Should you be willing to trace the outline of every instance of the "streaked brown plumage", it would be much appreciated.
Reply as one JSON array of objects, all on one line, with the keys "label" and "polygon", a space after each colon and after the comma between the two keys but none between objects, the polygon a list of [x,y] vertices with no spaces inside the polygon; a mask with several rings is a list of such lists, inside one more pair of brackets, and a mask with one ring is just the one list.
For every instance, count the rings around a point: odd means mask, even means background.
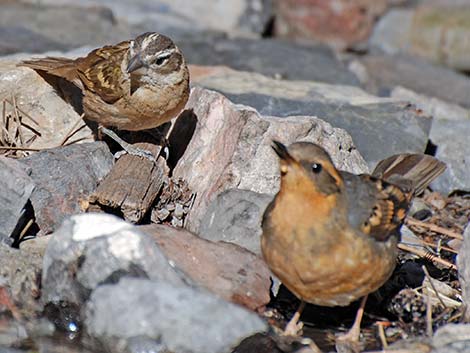
[{"label": "streaked brown plumage", "polygon": [[280,190],[266,210],[263,217],[261,247],[264,258],[271,270],[287,288],[303,301],[324,306],[344,306],[378,289],[390,276],[395,266],[400,228],[406,215],[413,194],[416,190],[421,191],[433,180],[445,170],[445,165],[433,157],[424,155],[402,155],[394,156],[380,163],[372,175],[357,175],[337,170],[326,151],[315,144],[303,142],[294,143],[287,148],[275,140],[273,148],[280,158],[281,182]]},{"label": "streaked brown plumage", "polygon": [[58,77],[63,78],[72,83],[82,91],[83,97],[83,109],[86,118],[95,121],[104,126],[133,131],[153,128],[163,124],[177,115],[183,108],[189,96],[189,73],[182,55],[180,51],[168,37],[155,33],[144,33],[133,40],[127,41],[93,50],[85,57],[75,59],[61,58],[48,58],[25,61],[20,64]]}]

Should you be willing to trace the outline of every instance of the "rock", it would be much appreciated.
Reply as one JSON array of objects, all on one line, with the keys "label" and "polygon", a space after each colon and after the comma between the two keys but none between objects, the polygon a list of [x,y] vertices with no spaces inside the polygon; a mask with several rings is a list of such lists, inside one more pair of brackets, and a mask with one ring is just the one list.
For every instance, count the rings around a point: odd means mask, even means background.
[{"label": "rock", "polygon": [[468,136],[470,136],[470,120],[455,121],[447,120],[436,120],[433,124],[430,136],[432,142],[437,146],[437,150],[435,156],[442,161],[446,163],[447,168],[443,175],[442,175],[432,183],[433,189],[441,192],[447,194],[455,190],[466,191],[470,191],[470,146],[468,142]]},{"label": "rock", "polygon": [[31,197],[31,201],[35,214],[35,220],[39,227],[41,235],[53,232],[67,216],[80,212],[89,195],[94,191],[99,182],[110,170],[113,164],[113,157],[105,143],[101,142],[78,144],[42,151],[20,160],[22,164],[36,185]]},{"label": "rock", "polygon": [[428,139],[428,134],[431,127],[431,120],[405,103],[373,96],[356,87],[324,84],[315,82],[274,80],[258,74],[239,72],[222,68],[193,68],[192,82],[221,92],[235,103],[248,105],[257,109],[260,114],[264,115],[284,117],[295,115],[304,115],[315,116],[335,126],[346,130],[351,136],[360,153],[366,160],[371,169],[381,160],[394,154],[408,152],[424,152]]},{"label": "rock", "polygon": [[[79,14],[84,18],[85,22],[90,28],[79,29],[79,33],[84,37],[93,30],[97,32],[95,36],[111,35],[113,31],[117,32],[129,27],[132,32],[156,31],[170,35],[208,31],[220,31],[229,33],[233,35],[260,36],[265,30],[272,16],[272,0],[229,0],[219,4],[214,4],[205,0],[196,0],[189,2],[182,0],[160,0],[156,1],[140,0],[136,1],[130,0],[85,0],[78,3],[72,0],[48,0],[49,7],[63,7],[69,11],[68,17]],[[101,22],[94,20],[97,12],[103,11],[107,10]],[[33,0],[26,0],[33,5],[37,3]],[[69,9],[76,7],[75,12]],[[58,28],[68,28],[65,25]],[[59,21],[55,19],[54,24]],[[111,21],[112,28],[108,22]]]},{"label": "rock", "polygon": [[432,339],[432,344],[433,348],[430,353],[470,353],[470,325],[466,324],[447,324],[436,331]]},{"label": "rock", "polygon": [[468,2],[456,1],[452,2],[435,1],[431,2],[422,2],[413,9],[400,9],[392,10],[381,19],[376,28],[370,42],[372,46],[376,46],[388,53],[406,53],[459,70],[466,71],[470,70],[470,58],[468,54],[470,47],[466,39],[470,34],[467,24],[470,19],[470,6]]},{"label": "rock", "polygon": [[429,63],[424,60],[406,55],[365,55],[360,61],[366,74],[364,85],[368,91],[374,94],[388,95],[391,90],[398,85],[427,96],[435,97],[448,102],[460,105],[466,108],[470,108],[470,79],[464,75],[458,73],[450,69]]},{"label": "rock", "polygon": [[119,340],[124,341],[135,337],[142,336],[158,341],[171,351],[193,353],[213,353],[228,352],[243,339],[248,336],[267,329],[266,325],[257,315],[208,293],[192,288],[176,286],[166,282],[154,282],[140,278],[123,278],[115,285],[102,285],[93,292],[86,309],[86,326],[89,334],[105,342],[111,348],[118,344]]},{"label": "rock", "polygon": [[439,99],[418,94],[414,92],[401,87],[397,87],[392,91],[391,95],[396,98],[402,99],[411,102],[426,113],[434,117],[433,123],[431,128],[430,137],[431,142],[436,146],[436,157],[446,163],[447,167],[446,172],[431,184],[432,188],[445,194],[448,194],[455,190],[470,191],[470,162],[467,157],[470,155],[470,148],[467,142],[470,131],[470,111],[460,106],[443,101]]},{"label": "rock", "polygon": [[[363,160],[354,146],[350,137],[344,130],[335,128],[316,117],[296,116],[284,118],[262,116],[251,108],[233,104],[221,94],[196,87],[191,93],[186,109],[192,110],[197,120],[193,135],[182,157],[173,171],[173,178],[181,178],[187,181],[189,187],[196,195],[191,212],[186,219],[186,228],[197,234],[203,217],[209,204],[219,193],[231,188],[244,189],[262,193],[274,193],[278,188],[279,171],[277,158],[270,146],[274,137],[286,144],[299,140],[315,142],[323,146],[332,156],[333,160],[339,168],[353,172],[364,172],[367,168]],[[179,125],[178,129],[190,129],[192,128]]]},{"label": "rock", "polygon": [[8,289],[11,298],[17,306],[21,314],[28,319],[33,319],[36,315],[40,305],[37,299],[40,294],[40,280],[42,265],[42,257],[40,252],[20,249],[20,250],[12,248],[4,244],[0,243],[0,286]]},{"label": "rock", "polygon": [[[404,8],[394,8],[396,9],[391,9],[387,12],[379,19],[374,28],[371,37],[370,35],[369,45],[371,49],[378,48],[385,53],[389,54],[393,54],[406,51],[407,46],[409,46],[409,34],[412,28],[413,14],[413,10]],[[401,24],[398,27],[397,23]]]},{"label": "rock", "polygon": [[0,157],[0,225],[0,242],[12,243],[12,238],[16,238],[24,227],[26,221],[26,211],[25,207],[35,187],[35,184],[22,167],[22,164],[15,160],[10,158]]},{"label": "rock", "polygon": [[66,143],[70,143],[74,141],[93,141],[91,130],[86,126],[70,136],[73,131],[84,124],[81,118],[73,108],[60,97],[55,89],[33,70],[16,66],[20,61],[16,60],[0,60],[0,101],[5,105],[6,113],[11,121],[17,113],[23,124],[21,130],[26,142],[33,138],[32,142],[21,144],[25,147],[41,149],[58,147]]},{"label": "rock", "polygon": [[182,285],[184,281],[184,276],[178,273],[168,262],[166,258],[150,237],[145,235],[133,226],[113,216],[105,214],[83,214],[73,216],[66,220],[62,225],[51,237],[44,256],[44,261],[42,281],[42,299],[44,303],[61,301],[81,305],[95,288],[106,283],[116,283],[122,276],[141,277],[164,281],[176,285]]},{"label": "rock", "polygon": [[324,45],[316,44],[304,45],[276,39],[255,40],[251,39],[229,39],[212,36],[198,36],[200,37],[179,38],[178,44],[190,64],[217,66],[216,65],[228,66],[237,70],[257,72],[271,77],[295,80],[308,80],[328,83],[359,86],[359,82],[355,75],[348,70],[331,49]]},{"label": "rock", "polygon": [[462,299],[463,303],[467,308],[464,317],[467,322],[470,318],[470,313],[469,309],[470,299],[470,222],[466,227],[463,236],[463,243],[459,250],[456,263],[457,264],[459,279],[462,291]]},{"label": "rock", "polygon": [[43,52],[51,50],[65,50],[85,45],[92,45],[96,46],[120,41],[131,37],[131,31],[125,23],[117,23],[111,10],[98,4],[86,6],[71,2],[67,5],[65,1],[50,1],[39,3],[32,1],[13,2],[7,1],[2,4],[2,10],[0,14],[0,21],[1,25],[0,34],[9,35],[8,39],[3,39],[3,45],[0,44],[0,55],[16,52]]},{"label": "rock", "polygon": [[211,241],[221,241],[233,243],[243,247],[259,255],[261,254],[260,246],[261,228],[261,222],[263,214],[267,206],[273,200],[273,195],[263,194],[247,190],[233,189],[229,189],[219,194],[208,207],[206,214],[202,217],[201,226],[199,231],[200,236]]},{"label": "rock", "polygon": [[28,339],[28,335],[26,329],[22,324],[17,321],[10,320],[8,317],[4,317],[0,323],[0,333],[1,331],[0,340],[0,353],[24,353],[26,352],[7,347],[21,346],[21,343]]},{"label": "rock", "polygon": [[37,33],[32,30],[27,28],[9,25],[11,26],[0,26],[0,55],[2,55],[20,52],[26,52],[35,53],[50,50],[65,50],[66,48],[64,44],[55,41],[41,34]]},{"label": "rock", "polygon": [[343,0],[336,1],[298,0],[285,0],[276,2],[277,6],[276,10],[275,31],[276,35],[296,39],[314,39],[335,46],[342,48],[350,47],[368,38],[376,19],[387,9],[387,0],[376,1],[372,0],[351,1]]},{"label": "rock", "polygon": [[179,268],[197,284],[207,289],[227,301],[242,305],[252,310],[259,308],[269,303],[270,299],[270,272],[263,260],[254,254],[237,245],[225,242],[212,242],[201,238],[185,230],[162,225],[153,225],[139,227],[142,231],[152,236],[167,258]]},{"label": "rock", "polygon": [[470,110],[462,107],[456,104],[449,103],[436,97],[432,97],[417,93],[403,87],[398,86],[393,88],[390,94],[391,97],[400,100],[409,102],[415,105],[419,109],[423,111],[424,113],[433,117],[434,121],[439,120],[449,120],[456,121],[465,120],[470,123]]}]

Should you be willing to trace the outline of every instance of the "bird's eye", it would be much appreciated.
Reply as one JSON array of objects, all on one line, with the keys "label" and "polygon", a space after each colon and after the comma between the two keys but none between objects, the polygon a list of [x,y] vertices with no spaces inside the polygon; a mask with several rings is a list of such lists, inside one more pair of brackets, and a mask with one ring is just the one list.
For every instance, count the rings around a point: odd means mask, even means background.
[{"label": "bird's eye", "polygon": [[312,172],[316,174],[320,173],[322,169],[322,165],[317,163],[313,163],[311,166],[311,168]]},{"label": "bird's eye", "polygon": [[158,66],[162,66],[165,62],[166,63],[169,58],[169,55],[167,55],[158,57],[157,58],[155,62]]}]

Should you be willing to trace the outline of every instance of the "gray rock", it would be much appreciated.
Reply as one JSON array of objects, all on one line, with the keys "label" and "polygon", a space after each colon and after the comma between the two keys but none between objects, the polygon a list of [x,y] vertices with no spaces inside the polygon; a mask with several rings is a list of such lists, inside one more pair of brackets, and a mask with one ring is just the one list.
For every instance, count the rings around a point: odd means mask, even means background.
[{"label": "gray rock", "polygon": [[261,254],[260,248],[261,226],[262,216],[269,202],[273,199],[272,195],[257,193],[249,190],[229,189],[219,194],[208,207],[206,214],[203,216],[200,229],[200,236],[211,241],[224,241],[237,244],[257,254]]},{"label": "gray rock", "polygon": [[210,70],[206,73],[193,77],[193,81],[202,86],[222,92],[233,102],[250,106],[258,110],[261,115],[284,117],[300,115],[315,116],[335,126],[346,130],[351,136],[360,153],[366,160],[371,169],[381,160],[394,154],[408,152],[424,152],[427,142],[432,119],[421,114],[407,104],[394,100],[375,97],[356,87],[324,84],[315,82],[274,80],[261,75],[224,69]]},{"label": "gray rock", "polygon": [[151,238],[142,233],[133,226],[113,216],[105,214],[90,214],[75,215],[65,221],[62,225],[51,237],[44,256],[42,283],[42,298],[44,302],[56,302],[60,300],[80,305],[86,301],[92,290],[105,283],[114,283],[124,276],[141,277],[162,280],[173,284],[180,285],[184,284],[183,276],[174,269],[158,247]]},{"label": "gray rock", "polygon": [[[388,54],[393,54],[406,51],[407,46],[409,46],[409,35],[412,26],[413,12],[411,9],[395,8],[397,9],[391,9],[381,17],[375,26],[374,30],[369,40],[370,47],[379,49]],[[398,22],[401,25],[397,25]]]},{"label": "gray rock", "polygon": [[4,157],[0,157],[0,225],[0,242],[9,242],[10,236],[16,237],[14,233],[20,232],[24,222],[25,210],[25,206],[34,189],[35,185],[32,179],[28,176],[21,163],[13,159]]},{"label": "gray rock", "polygon": [[456,263],[458,270],[459,280],[462,290],[462,299],[467,308],[464,316],[466,321],[470,320],[470,310],[468,309],[470,304],[470,222],[466,227],[463,236],[463,243],[459,250]]},{"label": "gray rock", "polygon": [[87,305],[85,322],[89,334],[106,342],[110,345],[114,345],[117,339],[125,340],[140,336],[146,336],[151,339],[158,340],[171,351],[190,353],[217,353],[228,352],[244,338],[256,333],[267,329],[266,324],[255,314],[206,292],[186,287],[180,287],[164,282],[153,282],[149,280],[132,278],[124,278],[115,285],[102,285],[93,292]]},{"label": "gray rock", "polygon": [[110,171],[113,164],[113,156],[104,142],[95,142],[93,143],[75,144],[68,146],[42,151],[20,160],[21,164],[27,169],[32,180],[37,184],[31,196],[31,202],[35,212],[35,219],[43,235],[53,232],[67,216],[81,211],[80,200],[85,200],[95,189],[101,179]]},{"label": "gray rock", "polygon": [[470,7],[467,1],[423,1],[413,8],[392,10],[379,21],[369,44],[379,47],[388,53],[404,52],[459,70],[466,71],[470,70],[470,62],[468,54],[468,44],[466,40],[470,33],[469,29],[465,24],[470,20]]},{"label": "gray rock", "polygon": [[430,136],[431,141],[437,146],[437,150],[435,156],[442,161],[446,163],[447,168],[443,175],[442,175],[432,183],[432,187],[436,190],[441,192],[447,194],[455,190],[470,191],[470,146],[469,142],[470,130],[470,120],[455,121],[445,120],[436,120],[433,124]]},{"label": "gray rock", "polygon": [[[71,18],[72,24],[83,18],[88,28],[72,28],[79,34],[65,33],[73,38],[80,36],[85,39],[95,29],[95,37],[112,36],[120,31],[127,30],[135,31],[144,29],[161,32],[169,35],[207,31],[220,31],[229,33],[233,35],[254,36],[260,36],[265,30],[273,14],[271,0],[229,0],[219,4],[214,4],[205,0],[196,0],[189,2],[182,0],[85,0],[78,2],[71,0],[47,0],[36,10],[40,12],[51,12],[51,8],[62,8],[69,13],[65,18],[75,15],[77,19]],[[95,21],[96,12],[104,12],[102,23]],[[36,5],[36,0],[24,0],[31,5]],[[61,20],[52,18],[52,27]],[[73,32],[64,29],[71,28],[63,25],[62,32]],[[108,20],[114,25],[110,28]]]},{"label": "gray rock", "polygon": [[[368,170],[365,163],[353,144],[352,140],[346,131],[334,127],[318,118],[310,116],[294,116],[285,118],[262,116],[255,110],[249,107],[233,104],[221,94],[196,87],[191,93],[187,108],[192,110],[197,120],[192,137],[182,157],[178,162],[173,172],[173,177],[185,179],[191,191],[196,194],[192,208],[186,220],[186,227],[197,234],[203,217],[210,202],[222,191],[232,188],[244,189],[262,193],[274,194],[278,189],[279,178],[278,159],[270,146],[273,138],[288,144],[299,140],[315,142],[323,146],[331,155],[338,168],[358,173]],[[185,120],[180,118],[177,122],[182,125],[174,128],[179,130],[190,129],[185,125]]]},{"label": "gray rock", "polygon": [[470,353],[470,325],[466,324],[447,324],[437,330],[432,339],[432,344],[433,348],[430,353]]},{"label": "gray rock", "polygon": [[222,65],[231,67],[238,70],[251,71],[278,78],[294,80],[309,80],[329,83],[349,85],[359,85],[359,81],[335,56],[334,52],[325,45],[303,45],[275,39],[254,40],[250,39],[229,39],[206,36],[202,37],[185,39],[181,38],[178,43],[190,64],[207,65]]},{"label": "gray rock", "polygon": [[418,93],[437,98],[469,108],[470,106],[470,79],[466,76],[444,67],[429,63],[421,59],[405,55],[398,54],[396,55],[371,55],[363,57],[359,62],[364,66],[366,73],[366,81],[363,83],[367,90],[375,94],[386,94],[396,86],[401,86],[412,90]]},{"label": "gray rock", "polygon": [[22,351],[11,348],[6,348],[7,346],[11,347],[20,346],[22,341],[28,340],[28,335],[24,326],[18,322],[14,322],[13,320],[9,320],[7,317],[2,320],[0,338],[0,353],[26,353]]},{"label": "gray rock", "polygon": [[43,52],[49,50],[63,50],[67,49],[66,45],[51,39],[39,33],[37,33],[27,28],[16,26],[0,26],[0,55],[2,55],[20,52],[27,52],[32,53]]},{"label": "gray rock", "polygon": [[[116,23],[113,13],[110,9],[102,6],[77,6],[77,2],[68,4],[63,1],[50,1],[39,4],[34,0],[29,3],[25,2],[7,2],[2,4],[2,10],[0,14],[0,21],[3,29],[0,34],[6,38],[1,40],[4,44],[0,49],[0,54],[16,52],[44,52],[50,50],[64,50],[86,45],[99,45],[116,42],[130,38],[130,31],[124,23]],[[14,27],[15,31],[5,29]]]},{"label": "gray rock", "polygon": [[406,101],[411,103],[424,112],[424,113],[433,117],[434,121],[439,120],[450,120],[454,121],[465,120],[470,123],[470,110],[455,104],[450,103],[435,97],[432,97],[417,93],[411,90],[398,86],[393,89],[390,94],[391,97],[402,101]]},{"label": "gray rock", "polygon": [[445,194],[458,190],[470,191],[470,147],[468,143],[468,137],[470,133],[470,111],[460,106],[443,101],[434,97],[427,97],[401,87],[397,87],[391,93],[393,97],[408,101],[414,104],[425,113],[434,116],[430,134],[431,142],[437,146],[436,156],[447,164],[447,169],[444,174],[431,184],[432,188]]},{"label": "gray rock", "polygon": [[19,307],[21,313],[25,318],[32,319],[36,314],[40,306],[37,299],[40,293],[40,289],[38,279],[40,278],[42,267],[42,255],[40,250],[38,251],[30,249],[27,250],[11,248],[5,244],[0,243],[0,286],[5,286],[9,291],[14,301]]}]

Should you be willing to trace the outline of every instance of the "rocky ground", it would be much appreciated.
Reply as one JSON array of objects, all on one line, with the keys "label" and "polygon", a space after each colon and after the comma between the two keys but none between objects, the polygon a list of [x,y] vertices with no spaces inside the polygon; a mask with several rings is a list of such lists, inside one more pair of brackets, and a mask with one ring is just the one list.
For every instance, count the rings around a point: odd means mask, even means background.
[{"label": "rocky ground", "polygon": [[[0,353],[35,352],[244,352],[313,352],[312,339],[322,352],[344,351],[352,347],[335,347],[335,335],[350,328],[358,303],[345,307],[325,308],[308,305],[302,317],[304,329],[299,337],[283,337],[280,331],[299,303],[272,275],[260,256],[261,215],[279,187],[278,161],[270,146],[273,137],[287,144],[300,140],[316,142],[328,150],[337,168],[356,173],[368,172],[382,159],[396,153],[427,152],[446,162],[447,170],[414,203],[403,229],[397,268],[389,281],[369,298],[362,333],[363,351],[432,352],[470,352],[470,315],[464,310],[470,300],[470,91],[468,46],[470,6],[466,1],[365,0],[361,1],[237,0],[214,2],[203,0],[88,0],[79,2],[67,0],[0,0],[0,225]],[[148,30],[169,34],[183,51],[191,71],[191,94],[185,110],[167,131],[169,145],[155,165],[146,160],[114,159],[115,145],[98,141],[78,113],[36,72],[16,65],[23,59],[41,55],[81,56],[98,46],[128,39]]]}]

